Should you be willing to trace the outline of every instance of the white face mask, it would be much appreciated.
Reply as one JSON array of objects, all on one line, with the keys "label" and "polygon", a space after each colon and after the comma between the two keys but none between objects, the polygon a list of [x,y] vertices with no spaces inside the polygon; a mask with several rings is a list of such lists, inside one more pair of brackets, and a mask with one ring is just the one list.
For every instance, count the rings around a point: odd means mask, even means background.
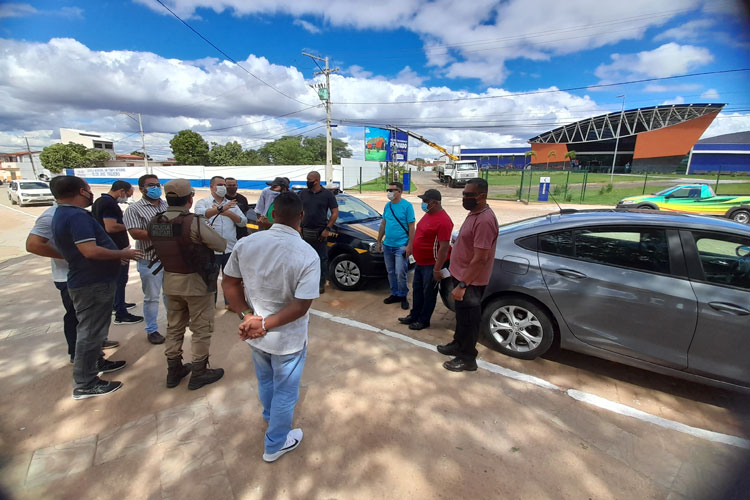
[{"label": "white face mask", "polygon": [[388,200],[392,201],[395,198],[396,194],[395,192],[387,192],[387,196]]},{"label": "white face mask", "polygon": [[222,198],[225,197],[227,190],[226,191],[226,186],[217,186],[216,189],[216,195]]},{"label": "white face mask", "polygon": [[126,197],[119,197],[117,198],[117,202],[123,204],[127,203],[129,197],[125,196]]}]

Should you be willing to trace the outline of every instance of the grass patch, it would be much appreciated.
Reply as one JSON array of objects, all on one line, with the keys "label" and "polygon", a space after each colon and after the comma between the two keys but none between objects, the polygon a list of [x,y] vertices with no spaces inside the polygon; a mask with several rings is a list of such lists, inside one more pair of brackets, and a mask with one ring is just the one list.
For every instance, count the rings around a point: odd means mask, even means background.
[{"label": "grass patch", "polygon": [[[380,177],[366,182],[361,185],[361,190],[364,192],[385,192],[387,188],[387,183],[384,176]],[[418,186],[413,182],[410,182],[411,192],[417,191]],[[360,191],[360,185],[357,185],[347,189],[347,191]],[[410,192],[405,185],[404,192]]]}]

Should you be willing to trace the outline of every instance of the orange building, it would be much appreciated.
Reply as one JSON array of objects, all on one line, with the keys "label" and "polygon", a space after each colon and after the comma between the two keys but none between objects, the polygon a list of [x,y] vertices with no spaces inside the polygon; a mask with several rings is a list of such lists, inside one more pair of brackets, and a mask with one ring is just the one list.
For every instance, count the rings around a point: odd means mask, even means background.
[{"label": "orange building", "polygon": [[558,166],[569,162],[565,155],[575,150],[575,161],[583,168],[594,170],[610,170],[616,153],[615,169],[622,172],[628,166],[630,171],[671,172],[680,169],[691,149],[726,104],[679,104],[634,109],[594,117],[563,126],[530,139],[531,149],[536,153],[532,157],[532,164]]}]

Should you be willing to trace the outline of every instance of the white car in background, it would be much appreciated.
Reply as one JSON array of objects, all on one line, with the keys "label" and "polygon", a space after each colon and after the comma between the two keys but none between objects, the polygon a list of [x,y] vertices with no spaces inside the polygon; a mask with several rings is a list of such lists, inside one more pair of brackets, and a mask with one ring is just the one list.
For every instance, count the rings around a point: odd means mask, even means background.
[{"label": "white car in background", "polygon": [[48,183],[42,181],[26,180],[13,180],[9,182],[8,191],[8,198],[12,204],[17,204],[21,206],[33,204],[51,204],[55,201],[50,189]]}]

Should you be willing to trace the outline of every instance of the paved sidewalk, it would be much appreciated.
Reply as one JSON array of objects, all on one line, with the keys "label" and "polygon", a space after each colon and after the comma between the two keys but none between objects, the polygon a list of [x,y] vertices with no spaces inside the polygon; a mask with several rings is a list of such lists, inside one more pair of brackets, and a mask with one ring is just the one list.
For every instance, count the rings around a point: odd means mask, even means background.
[{"label": "paved sidewalk", "polygon": [[[50,282],[47,260],[31,256],[0,264],[2,310],[0,314],[0,403],[3,409],[0,480],[13,498],[129,499],[416,498],[715,498],[741,464],[747,450],[703,440],[579,403],[563,393],[516,381],[482,370],[473,374],[450,374],[441,367],[443,355],[389,336],[312,316],[309,354],[295,423],[306,432],[300,448],[271,465],[261,460],[264,427],[248,347],[236,338],[236,315],[219,310],[212,348],[212,363],[228,371],[222,381],[197,391],[188,391],[185,382],[171,391],[164,387],[166,368],[162,346],[148,345],[141,325],[112,326],[110,337],[122,342],[111,358],[128,360],[128,367],[114,375],[125,383],[123,389],[107,397],[78,401],[71,399],[71,368],[66,358],[60,318],[59,297]],[[142,303],[137,273],[133,273],[127,298]],[[337,313],[329,298],[339,291],[313,305]]]}]

